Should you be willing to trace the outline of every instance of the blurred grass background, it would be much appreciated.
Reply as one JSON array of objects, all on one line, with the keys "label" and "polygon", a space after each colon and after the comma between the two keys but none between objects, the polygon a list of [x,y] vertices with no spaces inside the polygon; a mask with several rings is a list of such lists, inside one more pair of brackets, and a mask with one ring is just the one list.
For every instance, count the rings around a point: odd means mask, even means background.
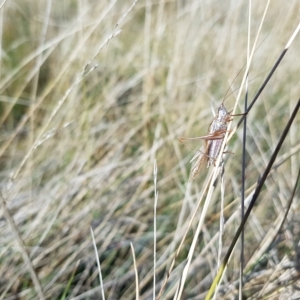
[{"label": "blurred grass background", "polygon": [[[190,190],[186,188],[193,149],[180,144],[176,138],[205,135],[212,119],[211,104],[220,105],[230,85],[230,95],[224,104],[231,111],[243,72],[233,81],[246,62],[248,1],[168,1],[140,0],[131,8],[133,1],[84,1],[80,0],[12,1],[8,0],[0,10],[1,59],[0,78],[0,170],[2,194],[20,232],[47,299],[101,299],[98,272],[90,231],[93,227],[100,259],[106,299],[135,299],[135,279],[130,243],[134,244],[140,281],[140,299],[150,299],[153,291],[153,213],[154,199],[153,166],[155,157],[158,165],[157,254],[157,292],[198,198],[207,170],[195,179]],[[277,163],[281,163],[271,174],[246,228],[245,237],[245,261],[256,265],[246,272],[244,293],[245,299],[295,299],[300,256],[299,192],[295,198],[283,230],[272,241],[268,240],[283,214],[299,171],[299,115],[280,153]],[[293,108],[299,97],[300,41],[298,36],[248,118],[246,188],[251,192],[266,165]],[[273,1],[270,5],[249,74],[249,99],[253,97],[283,49],[300,19],[300,5],[298,1]],[[216,271],[217,247],[219,225],[220,195],[218,185],[197,247],[182,299],[203,299]],[[0,281],[0,299],[36,299],[36,292],[12,231],[5,218],[1,216]],[[241,128],[227,146],[236,155],[225,158],[225,213],[224,254],[239,223],[239,204],[241,180]],[[234,299],[237,294],[239,252],[237,248],[221,286],[217,299]],[[163,298],[170,299],[173,295],[193,236],[194,226],[188,236],[170,279]],[[264,1],[252,1],[252,44],[265,7]]]}]

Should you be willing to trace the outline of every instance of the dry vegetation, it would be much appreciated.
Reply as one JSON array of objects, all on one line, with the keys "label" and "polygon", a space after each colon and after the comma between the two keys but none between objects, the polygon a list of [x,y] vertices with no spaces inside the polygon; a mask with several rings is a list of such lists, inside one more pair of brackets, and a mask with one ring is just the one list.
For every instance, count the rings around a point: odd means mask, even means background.
[{"label": "dry vegetation", "polygon": [[[1,138],[0,145],[1,195],[17,227],[13,230],[2,204],[0,224],[1,235],[0,262],[0,299],[37,299],[37,286],[33,282],[29,263],[23,260],[27,252],[46,299],[102,299],[98,271],[90,229],[93,228],[100,261],[106,299],[135,299],[135,275],[130,244],[134,247],[139,278],[140,299],[151,299],[153,291],[154,186],[153,179],[153,165],[156,157],[158,170],[157,245],[156,290],[157,294],[196,205],[206,177],[210,170],[204,169],[192,184],[188,184],[191,157],[197,144],[190,148],[178,142],[177,137],[204,135],[212,119],[211,102],[216,108],[221,102],[229,86],[246,62],[248,1],[156,1],[152,0],[126,1],[39,0],[19,1],[8,0],[0,11],[1,56],[0,105]],[[300,165],[300,120],[298,115],[276,161],[277,168],[273,169],[246,226],[245,243],[244,299],[295,299],[299,297],[300,235],[300,208],[299,187],[282,230],[278,229],[294,187]],[[300,40],[298,36],[248,117],[246,169],[246,197],[252,192],[270,157],[300,94],[299,76],[300,64],[299,54]],[[283,49],[300,19],[299,1],[272,1],[269,7],[249,74],[249,99],[253,97]],[[194,254],[183,293],[182,299],[203,299],[216,273],[219,243],[220,181],[218,181]],[[240,221],[242,127],[228,143],[228,149],[236,154],[225,158],[225,226],[222,252],[224,256]],[[237,298],[240,252],[237,246],[222,282],[216,299],[233,299]],[[185,241],[163,295],[163,299],[171,299],[174,295],[197,224],[200,208]],[[265,2],[256,0],[252,2],[251,44],[254,39],[265,8]],[[232,93],[224,104],[231,111],[243,74],[243,70],[231,86]],[[20,248],[16,234],[18,230],[24,247]],[[242,99],[237,113],[243,110]]]}]

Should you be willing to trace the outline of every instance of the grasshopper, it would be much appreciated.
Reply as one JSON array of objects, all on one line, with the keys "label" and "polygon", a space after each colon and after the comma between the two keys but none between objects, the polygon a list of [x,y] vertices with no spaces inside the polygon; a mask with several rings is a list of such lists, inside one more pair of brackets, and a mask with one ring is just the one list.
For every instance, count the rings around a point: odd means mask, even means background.
[{"label": "grasshopper", "polygon": [[202,165],[206,162],[208,167],[215,164],[217,158],[219,154],[227,129],[227,123],[231,121],[232,117],[230,113],[226,109],[222,103],[218,109],[217,113],[209,127],[209,133],[204,136],[192,138],[179,138],[179,141],[183,143],[187,140],[196,140],[200,139],[205,141],[205,143],[196,153],[190,162],[194,162],[192,168],[190,177],[190,181],[194,179],[199,172]]}]

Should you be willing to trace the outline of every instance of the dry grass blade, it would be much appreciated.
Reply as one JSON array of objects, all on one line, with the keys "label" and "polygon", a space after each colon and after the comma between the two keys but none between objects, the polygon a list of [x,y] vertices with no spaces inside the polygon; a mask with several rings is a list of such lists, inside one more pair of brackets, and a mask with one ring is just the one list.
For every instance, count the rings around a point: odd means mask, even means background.
[{"label": "dry grass blade", "polygon": [[3,1],[0,6],[0,9],[4,8],[3,7],[7,1],[8,0],[3,0]]},{"label": "dry grass blade", "polygon": [[156,288],[156,255],[157,249],[156,251],[157,237],[157,222],[156,222],[158,198],[157,183],[157,163],[155,158],[154,163],[154,194],[155,198],[154,207],[154,231],[153,252],[153,300],[155,300],[156,296],[155,294]]},{"label": "dry grass blade", "polygon": [[139,284],[138,273],[135,254],[134,248],[132,243],[130,243],[132,254],[134,265],[135,276],[136,284],[136,295],[135,299],[138,300],[139,300]]},{"label": "dry grass blade", "polygon": [[[224,211],[224,204],[225,190],[224,171],[224,162],[222,162],[221,170],[221,196],[220,215],[219,235],[218,248],[218,255],[217,266],[218,270],[221,264],[221,258],[223,247],[223,237],[225,224]],[[213,300],[217,299],[218,286],[217,286]]]},{"label": "dry grass blade", "polygon": [[95,253],[98,269],[99,276],[99,280],[101,289],[102,299],[105,300],[105,297],[103,285],[103,281],[102,277],[101,266],[98,253],[97,247],[94,235],[93,229],[91,227],[90,229],[91,233],[93,242],[93,245]]}]

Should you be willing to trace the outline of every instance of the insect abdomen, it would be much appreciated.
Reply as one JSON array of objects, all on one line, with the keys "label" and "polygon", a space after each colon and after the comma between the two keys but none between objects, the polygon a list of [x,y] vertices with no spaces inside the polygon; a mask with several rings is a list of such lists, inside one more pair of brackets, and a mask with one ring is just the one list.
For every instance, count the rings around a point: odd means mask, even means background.
[{"label": "insect abdomen", "polygon": [[215,164],[215,160],[216,160],[220,151],[222,145],[223,139],[218,139],[220,140],[215,140],[211,141],[209,146],[208,153],[209,158],[208,165],[209,166],[213,164]]}]

